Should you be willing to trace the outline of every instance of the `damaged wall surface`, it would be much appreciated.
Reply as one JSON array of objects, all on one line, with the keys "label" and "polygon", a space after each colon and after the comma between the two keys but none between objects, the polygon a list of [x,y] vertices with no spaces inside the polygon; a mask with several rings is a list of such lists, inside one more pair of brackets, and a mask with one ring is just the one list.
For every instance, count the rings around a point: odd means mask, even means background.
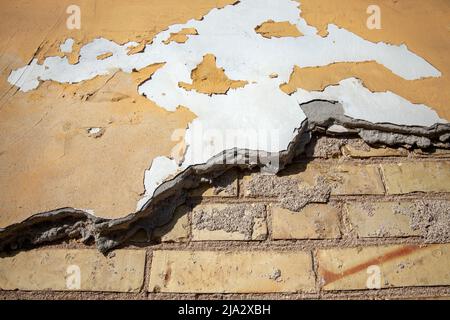
[{"label": "damaged wall surface", "polygon": [[[120,244],[121,240],[110,236],[122,226],[131,232],[138,221],[152,215],[159,204],[174,209],[183,202],[184,192],[230,167],[263,167],[270,172],[278,172],[301,150],[316,130],[356,134],[369,143],[407,146],[448,148],[450,139],[449,84],[450,71],[445,59],[450,51],[446,17],[450,14],[450,3],[436,0],[430,5],[416,0],[413,7],[381,1],[386,20],[384,30],[371,33],[361,25],[348,22],[352,14],[359,16],[364,24],[367,19],[365,1],[346,1],[340,10],[328,11],[329,2],[278,0],[206,1],[195,0],[188,7],[180,1],[170,1],[163,5],[156,1],[139,1],[125,12],[136,16],[131,26],[118,33],[107,28],[116,22],[116,11],[105,9],[107,1],[95,1],[80,5],[91,8],[92,3],[104,7],[103,20],[87,14],[87,28],[74,33],[64,30],[64,20],[38,30],[41,42],[31,41],[22,29],[14,30],[2,28],[3,42],[0,123],[0,184],[1,190],[0,239],[13,239],[20,225],[60,215],[83,216],[90,222],[87,237],[93,236],[103,251]],[[393,21],[393,11],[401,8],[405,25],[398,29]],[[2,15],[16,17],[21,15],[11,6],[2,3]],[[438,17],[417,20],[418,11],[425,7]],[[249,157],[245,163],[222,162],[223,158]],[[159,20],[142,14],[149,11],[166,13]],[[284,199],[300,209],[305,204],[295,199]],[[427,32],[408,33],[410,25],[417,31],[424,25]],[[306,188],[303,193],[317,196],[317,190]],[[279,165],[269,161],[274,156],[280,160]],[[248,217],[242,207],[242,219],[259,217]],[[329,193],[321,195],[326,203]]]}]

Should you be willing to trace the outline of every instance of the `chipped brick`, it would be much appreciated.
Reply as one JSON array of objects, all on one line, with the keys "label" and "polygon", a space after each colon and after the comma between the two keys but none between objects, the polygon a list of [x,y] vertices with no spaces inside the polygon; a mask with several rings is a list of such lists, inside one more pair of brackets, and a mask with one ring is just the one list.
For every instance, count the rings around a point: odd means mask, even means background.
[{"label": "chipped brick", "polygon": [[213,205],[202,205],[195,208],[192,217],[192,234],[193,240],[263,240],[267,237],[266,214],[265,206],[260,204],[247,205],[245,204],[215,204]]},{"label": "chipped brick", "polygon": [[291,166],[284,171],[282,176],[276,176],[262,175],[257,173],[244,177],[243,182],[245,196],[250,197],[267,196],[265,197],[280,197],[280,202],[290,197],[295,199],[298,204],[287,205],[282,207],[295,211],[299,210],[305,205],[309,203],[320,203],[327,202],[329,195],[354,195],[377,194],[384,194],[384,189],[378,169],[378,166],[370,164],[366,165],[353,163],[346,163],[340,164],[333,162],[319,163],[298,164]]},{"label": "chipped brick", "polygon": [[[419,236],[423,234],[418,230],[415,230],[412,226],[412,212],[407,208],[411,203],[397,202],[358,202],[356,203],[346,203],[345,207],[350,225],[352,230],[357,236],[362,238],[371,237],[376,238],[389,237]],[[398,210],[406,210],[405,214],[400,214]]]},{"label": "chipped brick", "polygon": [[275,207],[272,210],[272,237],[275,239],[323,239],[340,238],[341,235],[339,225],[339,209],[333,206],[325,204],[312,204],[305,207],[299,212],[294,212],[283,208]]},{"label": "chipped brick", "polygon": [[450,192],[450,162],[440,161],[442,162],[420,162],[406,163],[382,164],[381,166],[386,186],[386,190],[388,194],[403,194],[415,192]]}]

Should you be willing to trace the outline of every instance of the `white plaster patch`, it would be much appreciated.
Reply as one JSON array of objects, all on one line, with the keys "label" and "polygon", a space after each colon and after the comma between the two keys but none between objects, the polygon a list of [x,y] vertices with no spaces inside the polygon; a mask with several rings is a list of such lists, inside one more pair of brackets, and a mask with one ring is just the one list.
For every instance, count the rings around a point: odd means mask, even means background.
[{"label": "white plaster patch", "polygon": [[72,38],[68,38],[65,42],[60,45],[60,48],[61,52],[66,53],[71,53],[73,49],[74,40]]},{"label": "white plaster patch", "polygon": [[26,92],[34,89],[38,87],[40,82],[38,75],[43,73],[44,66],[37,63],[38,59],[33,59],[30,64],[21,68],[12,71],[8,78],[8,82],[20,88],[20,91]]},{"label": "white plaster patch", "polygon": [[[166,62],[152,77],[138,88],[138,92],[168,111],[174,111],[181,105],[190,109],[197,117],[189,126],[185,136],[187,150],[183,162],[178,166],[174,160],[164,157],[154,159],[150,169],[145,172],[145,197],[138,202],[138,210],[152,197],[157,187],[168,178],[192,165],[205,163],[212,157],[225,150],[235,148],[277,152],[285,150],[306,117],[298,105],[317,98],[341,101],[347,116],[376,123],[383,122],[401,125],[429,126],[442,121],[433,110],[423,105],[415,105],[391,92],[373,93],[366,89],[355,79],[342,80],[339,85],[329,87],[323,92],[310,92],[299,90],[291,96],[284,94],[279,88],[280,84],[287,82],[294,66],[305,67],[323,66],[338,62],[352,62],[375,61],[383,65],[399,76],[407,80],[441,76],[440,72],[425,60],[408,50],[405,45],[397,46],[384,43],[372,43],[332,24],[328,26],[329,35],[323,38],[318,35],[316,28],[309,26],[300,15],[299,3],[291,0],[242,0],[238,4],[212,10],[200,20],[191,20],[184,24],[173,25],[156,36],[143,52],[127,56],[128,47],[138,44],[133,42],[121,45],[102,38],[94,40],[81,48],[79,63],[71,66],[66,58],[50,57],[41,66],[34,60],[30,65],[12,72],[8,80],[24,91],[35,89],[41,81],[50,80],[66,83],[74,83],[110,73],[118,69],[128,72],[159,62]],[[223,68],[230,79],[249,81],[245,87],[231,90],[225,95],[207,95],[192,91],[186,91],[178,86],[179,82],[191,82],[190,73],[202,61],[204,54],[214,54],[218,66]],[[287,21],[295,25],[305,36],[267,39],[258,35],[253,28],[268,20]],[[184,44],[172,42],[167,45],[163,43],[171,34],[179,32],[184,28],[195,28],[199,35],[191,38]],[[112,56],[105,60],[97,60],[97,56],[111,51]],[[279,77],[267,77],[276,73]]]},{"label": "white plaster patch", "polygon": [[150,167],[150,169],[145,171],[144,181],[145,191],[143,198],[139,200],[136,211],[142,209],[147,202],[151,199],[154,193],[158,186],[159,186],[170,177],[174,177],[179,171],[178,165],[175,160],[170,159],[167,157],[162,156],[154,159]]},{"label": "white plaster patch", "polygon": [[359,79],[354,78],[351,78],[340,81],[337,85],[326,87],[324,91],[319,91],[309,92],[300,88],[293,96],[301,103],[319,99],[324,100],[338,101],[343,105],[345,115],[353,118],[367,121],[373,123],[394,123],[399,125],[412,126],[431,126],[437,123],[446,123],[448,122],[440,118],[436,112],[425,105],[421,104],[414,104],[403,98],[389,91],[385,92],[378,92],[374,93],[364,87]]}]

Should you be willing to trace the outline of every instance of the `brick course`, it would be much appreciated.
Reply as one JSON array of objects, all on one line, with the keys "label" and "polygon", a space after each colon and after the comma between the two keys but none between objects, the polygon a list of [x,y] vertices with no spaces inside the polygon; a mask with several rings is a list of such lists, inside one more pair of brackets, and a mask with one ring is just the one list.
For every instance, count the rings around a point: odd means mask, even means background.
[{"label": "brick course", "polygon": [[107,258],[95,249],[44,249],[21,252],[16,255],[0,258],[0,289],[5,290],[43,290],[64,291],[68,290],[89,291],[128,292],[136,292],[140,290],[143,284],[146,252],[142,250],[117,250]]},{"label": "brick course", "polygon": [[[108,298],[108,293],[135,298],[221,297],[324,298],[407,298],[436,299],[450,297],[450,161],[447,151],[424,151],[369,147],[357,139],[319,138],[314,149],[308,148],[305,156],[296,160],[277,176],[255,172],[230,170],[212,182],[191,191],[188,201],[176,211],[172,221],[148,234],[141,231],[122,247],[105,256],[92,247],[75,242],[54,245],[17,253],[5,253],[0,259],[0,297],[39,295],[44,292],[58,298],[62,292],[89,298],[89,293]],[[82,272],[79,289],[66,285],[73,271],[66,268],[77,264]]]},{"label": "brick course", "polygon": [[[348,290],[401,287],[450,285],[450,244],[443,245],[430,245],[426,246],[406,245],[370,247],[359,248],[318,250],[319,277],[324,290]],[[379,284],[377,284],[377,273],[379,273]]]},{"label": "brick course", "polygon": [[149,291],[187,293],[191,292],[200,293],[260,293],[283,292],[295,292],[300,291],[311,292],[315,291],[315,282],[311,254],[307,252],[277,252],[269,250],[261,251],[220,252],[208,251],[154,251],[151,269]]}]

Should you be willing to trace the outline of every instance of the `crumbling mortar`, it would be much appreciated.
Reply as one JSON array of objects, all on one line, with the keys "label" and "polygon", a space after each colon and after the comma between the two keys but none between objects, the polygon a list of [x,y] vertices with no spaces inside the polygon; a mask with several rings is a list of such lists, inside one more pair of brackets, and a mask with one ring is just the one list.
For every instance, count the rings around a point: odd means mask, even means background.
[{"label": "crumbling mortar", "polygon": [[272,176],[257,175],[249,181],[246,187],[248,197],[253,198],[263,194],[276,197],[281,207],[296,212],[298,212],[308,204],[313,203],[325,203],[329,200],[331,192],[331,187],[322,176],[318,177],[313,187],[303,189],[299,188],[299,181],[295,178],[283,176],[279,177],[275,180]]},{"label": "crumbling mortar", "polygon": [[262,205],[244,205],[240,204],[233,206],[228,206],[222,209],[213,208],[209,211],[204,208],[196,209],[194,207],[194,212],[192,224],[195,229],[212,231],[219,230],[223,230],[227,232],[237,232],[245,235],[245,240],[251,240],[256,218],[266,218],[265,207]]},{"label": "crumbling mortar", "polygon": [[320,282],[321,276],[320,278],[319,267],[319,261],[317,256],[318,252],[317,248],[310,251],[311,257],[311,261],[312,270],[314,275],[315,281],[315,290],[318,294],[320,299],[322,295],[322,286]]},{"label": "crumbling mortar", "polygon": [[[233,240],[229,241],[196,241],[189,243],[185,242],[175,243],[170,243],[150,244],[147,246],[153,250],[181,250],[196,251],[200,250],[213,251],[275,251],[308,251],[316,249],[345,248],[351,248],[375,246],[394,245],[427,245],[422,238],[411,236],[406,237],[376,238],[353,238],[331,239],[302,239],[280,240],[270,240],[261,242]],[[448,243],[448,241],[444,241],[443,243]]]},{"label": "crumbling mortar", "polygon": [[386,195],[387,193],[387,188],[386,179],[384,171],[381,166],[377,166],[377,168],[376,168],[381,180],[383,189],[383,194]]},{"label": "crumbling mortar", "polygon": [[142,287],[140,291],[141,293],[146,294],[147,294],[147,288],[149,288],[150,279],[151,267],[153,259],[153,250],[152,250],[149,248],[146,249],[146,254],[144,268],[144,277]]},{"label": "crumbling mortar", "polygon": [[112,293],[108,292],[50,291],[0,291],[0,300],[5,299],[11,300],[24,299],[65,300],[63,299],[75,300],[79,299],[114,300],[135,300],[139,299],[160,300],[191,300],[195,299],[206,300],[275,300],[323,299],[326,300],[353,299],[357,300],[364,299],[417,299],[441,297],[441,298],[450,297],[450,286],[437,286],[435,287],[409,287],[389,288],[377,290],[332,291],[326,291],[321,294],[315,293],[243,293],[239,294],[235,293],[219,293],[209,294],[187,293],[156,293],[146,292],[146,294],[138,293]]},{"label": "crumbling mortar", "polygon": [[266,217],[267,233],[266,242],[272,241],[274,240],[273,237],[273,205],[271,204],[267,204],[266,207]]},{"label": "crumbling mortar", "polygon": [[[384,144],[394,146],[405,144],[409,147],[417,145],[423,148],[435,146],[448,148],[447,142],[450,138],[450,124],[437,124],[428,128],[409,126],[400,126],[388,124],[375,124],[350,118],[344,115],[343,109],[340,104],[323,101],[314,101],[300,105],[308,118],[300,125],[297,134],[286,150],[279,153],[267,154],[252,163],[224,165],[223,158],[230,160],[238,158],[256,159],[250,155],[254,151],[238,149],[228,150],[213,158],[204,165],[192,166],[182,173],[158,187],[152,199],[146,204],[142,210],[119,219],[111,220],[97,218],[90,215],[86,212],[78,211],[80,220],[88,221],[89,228],[84,228],[77,225],[81,230],[77,231],[73,230],[58,238],[60,242],[71,235],[87,241],[94,239],[98,249],[102,252],[106,252],[122,244],[141,228],[150,228],[147,224],[150,216],[155,216],[159,204],[171,197],[181,197],[184,202],[186,198],[186,191],[198,186],[205,179],[215,178],[232,167],[244,169],[261,168],[269,172],[276,173],[292,162],[293,158],[303,152],[313,133],[322,128],[326,129],[334,124],[341,125],[349,129],[355,129],[364,140],[370,144]],[[25,239],[33,233],[39,233],[34,226],[39,217],[45,217],[52,222],[56,216],[65,216],[60,209],[35,215],[24,222],[6,228],[0,232],[0,252],[15,243],[21,248],[21,239]],[[55,240],[54,233],[50,229],[41,231],[41,238],[34,245],[40,245]],[[291,202],[285,200],[284,205],[298,210],[306,204],[294,196]],[[280,166],[275,166],[269,161],[275,157],[279,159]],[[66,214],[77,210],[68,207]],[[326,193],[322,201],[327,202]],[[15,232],[19,229],[23,229],[23,233]]]}]

